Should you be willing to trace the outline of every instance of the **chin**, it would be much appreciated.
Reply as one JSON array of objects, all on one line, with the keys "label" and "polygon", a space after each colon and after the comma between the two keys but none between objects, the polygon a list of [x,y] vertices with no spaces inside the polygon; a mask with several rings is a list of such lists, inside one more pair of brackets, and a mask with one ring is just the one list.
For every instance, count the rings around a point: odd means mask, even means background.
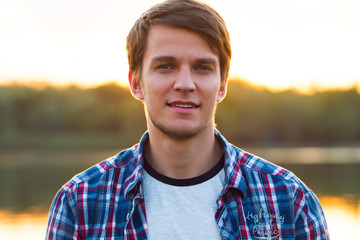
[{"label": "chin", "polygon": [[179,131],[173,130],[162,130],[163,133],[169,137],[174,139],[181,140],[189,139],[199,134],[202,131],[196,130],[191,130],[193,131],[187,130],[177,130]]},{"label": "chin", "polygon": [[154,123],[153,121],[153,125],[160,131],[167,136],[174,139],[181,140],[185,140],[193,137],[197,135],[203,131],[206,127],[208,125],[202,125],[195,127],[174,127],[166,126],[160,123]]}]

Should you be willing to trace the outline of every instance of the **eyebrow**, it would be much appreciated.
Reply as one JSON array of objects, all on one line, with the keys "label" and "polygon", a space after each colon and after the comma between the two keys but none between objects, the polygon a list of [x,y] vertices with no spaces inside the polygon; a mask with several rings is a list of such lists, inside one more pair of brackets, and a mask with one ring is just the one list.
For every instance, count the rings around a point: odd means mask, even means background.
[{"label": "eyebrow", "polygon": [[[153,64],[165,62],[171,62],[173,63],[178,61],[175,57],[171,56],[157,56],[151,59],[151,63]],[[217,63],[216,59],[212,58],[199,58],[194,61],[197,64],[207,64],[216,66],[217,64]]]},{"label": "eyebrow", "polygon": [[217,65],[217,61],[215,59],[211,58],[200,58],[195,61],[195,62],[199,64],[207,64],[216,66]]},{"label": "eyebrow", "polygon": [[151,62],[152,64],[162,62],[175,62],[177,61],[175,57],[169,56],[157,56],[153,58],[152,57]]}]

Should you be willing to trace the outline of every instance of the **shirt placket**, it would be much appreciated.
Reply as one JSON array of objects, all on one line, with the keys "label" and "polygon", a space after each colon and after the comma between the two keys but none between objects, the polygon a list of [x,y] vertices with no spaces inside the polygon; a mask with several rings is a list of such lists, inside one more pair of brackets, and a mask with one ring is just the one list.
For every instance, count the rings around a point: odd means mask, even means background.
[{"label": "shirt placket", "polygon": [[[126,221],[124,229],[124,239],[126,240],[130,240],[147,239],[147,226],[145,210],[143,196],[139,193],[138,193],[132,198],[132,203],[126,217]],[[144,216],[139,219],[136,220],[142,222],[139,224],[139,222],[135,223],[134,216],[134,214],[138,214],[138,216]],[[140,225],[141,225],[140,229],[139,226]]]},{"label": "shirt placket", "polygon": [[218,207],[217,211],[215,215],[215,218],[219,227],[221,237],[223,240],[232,239],[231,236],[233,236],[233,231],[231,227],[231,224],[229,214],[224,202],[223,198],[219,199],[218,199],[217,203]]},{"label": "shirt placket", "polygon": [[241,201],[241,197],[237,195],[238,192],[229,191],[222,195],[217,202],[218,206],[218,209],[215,216],[217,223],[219,227],[221,236],[223,240],[245,239],[244,240],[252,239],[247,225],[243,207]]}]

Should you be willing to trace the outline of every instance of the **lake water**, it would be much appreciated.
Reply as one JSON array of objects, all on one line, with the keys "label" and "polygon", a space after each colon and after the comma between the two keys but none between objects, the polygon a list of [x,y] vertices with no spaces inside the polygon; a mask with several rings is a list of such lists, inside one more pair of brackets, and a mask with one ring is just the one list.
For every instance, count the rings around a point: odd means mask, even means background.
[{"label": "lake water", "polygon": [[[43,150],[4,151],[0,152],[0,239],[44,239],[47,223],[47,211],[55,194],[60,187],[75,174],[104,159],[117,153],[117,150],[94,150],[82,149],[77,151]],[[292,171],[299,177],[317,194],[323,207],[328,223],[332,239],[357,239],[360,235],[360,148],[254,148],[246,150],[268,159]]]}]

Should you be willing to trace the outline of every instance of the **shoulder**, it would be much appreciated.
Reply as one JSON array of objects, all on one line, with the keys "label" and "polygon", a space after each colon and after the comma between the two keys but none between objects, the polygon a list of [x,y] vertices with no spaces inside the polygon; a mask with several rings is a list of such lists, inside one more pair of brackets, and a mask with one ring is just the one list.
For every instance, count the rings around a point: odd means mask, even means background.
[{"label": "shoulder", "polygon": [[300,190],[305,195],[312,191],[294,174],[294,173],[287,169],[271,162],[263,158],[249,152],[243,150],[235,146],[231,146],[233,152],[235,152],[234,156],[241,172],[244,176],[250,187],[253,187],[260,184],[270,186],[274,188],[280,188],[284,187],[295,192]]},{"label": "shoulder", "polygon": [[[287,219],[294,219],[290,222],[294,223],[297,236],[302,239],[314,238],[328,239],[327,226],[324,214],[318,198],[309,187],[298,178],[295,174],[288,170],[253,154],[244,151],[236,147],[233,147],[234,152],[236,152],[236,158],[239,163],[240,174],[243,178],[247,186],[245,195],[252,209],[259,202],[266,206],[276,206],[280,215],[287,216]],[[254,199],[256,199],[254,204]]]},{"label": "shoulder", "polygon": [[256,155],[237,148],[239,150],[237,150],[242,159],[243,164],[243,168],[256,173],[261,174],[269,175],[282,178],[286,181],[286,180],[293,181],[297,181],[298,179],[292,172],[287,169],[268,160]]},{"label": "shoulder", "polygon": [[76,192],[78,188],[82,187],[91,188],[95,188],[99,186],[108,186],[114,184],[119,184],[123,183],[140,164],[138,157],[138,143],[132,147],[128,149],[122,151],[116,155],[102,161],[94,165],[82,172],[74,176],[71,180],[64,184],[61,190],[67,193]]},{"label": "shoulder", "polygon": [[[49,236],[54,234],[62,237],[69,236],[69,240],[77,231],[76,226],[82,229],[90,224],[95,224],[102,219],[106,219],[105,217],[106,211],[93,211],[94,208],[104,210],[112,208],[117,208],[118,205],[125,209],[127,208],[128,201],[125,197],[126,189],[131,187],[134,181],[131,180],[140,178],[136,174],[140,168],[140,158],[138,152],[139,147],[136,145],[131,148],[125,150],[116,155],[105,160],[76,175],[61,188],[56,195],[52,203],[49,213],[48,232]],[[91,214],[92,218],[88,218]]]},{"label": "shoulder", "polygon": [[296,176],[290,171],[267,160],[263,158],[241,149],[228,142],[218,131],[214,131],[217,137],[224,150],[225,160],[225,167],[227,178],[229,182],[229,185],[238,188],[244,192],[249,189],[257,189],[260,187],[285,188],[288,190],[301,189],[305,192],[309,191],[306,185]]},{"label": "shoulder", "polygon": [[237,161],[239,165],[239,173],[246,184],[246,194],[250,194],[252,196],[276,196],[277,200],[283,203],[288,201],[293,203],[296,219],[300,215],[303,210],[315,213],[316,216],[323,216],[321,207],[319,201],[313,191],[299,178],[295,174],[289,170],[268,161],[260,157],[242,150],[236,147],[233,147],[236,154]]}]

